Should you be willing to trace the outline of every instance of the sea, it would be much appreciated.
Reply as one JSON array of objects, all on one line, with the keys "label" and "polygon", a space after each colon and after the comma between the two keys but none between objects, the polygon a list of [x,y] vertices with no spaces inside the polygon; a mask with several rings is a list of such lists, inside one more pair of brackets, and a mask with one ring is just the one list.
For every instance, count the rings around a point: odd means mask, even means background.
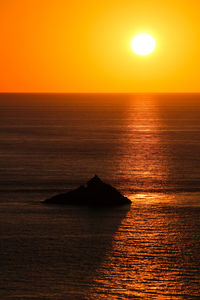
[{"label": "sea", "polygon": [[[77,300],[161,299],[165,300],[200,299],[200,94],[2,94],[0,96],[0,217],[1,221],[0,258],[0,299],[5,300],[60,300],[64,299]],[[45,199],[57,194],[68,191],[86,183],[96,173],[102,180],[114,186],[132,201],[131,206],[100,208],[48,205],[42,204]]]}]

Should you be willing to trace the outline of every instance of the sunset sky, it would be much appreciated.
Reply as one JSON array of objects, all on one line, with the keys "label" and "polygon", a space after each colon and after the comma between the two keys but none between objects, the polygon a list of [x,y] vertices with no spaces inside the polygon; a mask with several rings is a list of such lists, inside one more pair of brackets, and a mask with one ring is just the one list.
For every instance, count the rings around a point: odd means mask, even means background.
[{"label": "sunset sky", "polygon": [[[136,1],[132,0],[112,0],[90,1],[75,0],[71,1],[61,0],[54,1],[50,0],[2,0],[0,7],[0,36],[1,40],[0,55],[0,92],[200,92],[200,1],[194,0],[153,0],[149,1],[145,0]],[[156,48],[153,53],[144,57],[134,54],[131,48],[131,41],[135,34],[143,32],[151,34],[156,41]]]}]

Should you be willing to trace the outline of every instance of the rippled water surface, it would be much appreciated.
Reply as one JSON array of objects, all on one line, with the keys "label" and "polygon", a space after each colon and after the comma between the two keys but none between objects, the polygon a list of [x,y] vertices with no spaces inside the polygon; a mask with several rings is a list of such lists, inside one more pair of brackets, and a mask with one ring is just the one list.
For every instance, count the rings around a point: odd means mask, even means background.
[{"label": "rippled water surface", "polygon": [[[0,299],[173,299],[200,299],[200,293],[200,156],[200,95],[34,95],[6,95],[0,94],[1,129],[0,136],[0,193],[1,240]],[[44,206],[40,201],[56,193],[73,188],[89,179],[95,173],[115,186],[133,201],[131,206],[111,209],[96,209],[69,207]]]}]

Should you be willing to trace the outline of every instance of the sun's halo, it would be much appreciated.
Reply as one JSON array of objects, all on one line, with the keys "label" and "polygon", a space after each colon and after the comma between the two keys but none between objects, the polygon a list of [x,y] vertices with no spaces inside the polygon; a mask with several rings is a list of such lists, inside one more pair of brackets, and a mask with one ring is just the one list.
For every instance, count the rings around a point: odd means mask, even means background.
[{"label": "sun's halo", "polygon": [[156,43],[153,37],[150,35],[146,33],[141,33],[135,36],[134,37],[131,42],[131,47],[135,54],[137,54],[143,56],[147,55],[153,52],[155,48],[156,44]]}]

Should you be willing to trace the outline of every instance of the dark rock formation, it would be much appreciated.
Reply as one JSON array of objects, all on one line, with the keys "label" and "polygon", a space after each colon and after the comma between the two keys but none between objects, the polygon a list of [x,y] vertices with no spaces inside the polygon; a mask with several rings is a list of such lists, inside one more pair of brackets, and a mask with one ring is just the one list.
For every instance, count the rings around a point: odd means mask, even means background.
[{"label": "dark rock formation", "polygon": [[74,190],[54,196],[44,201],[44,203],[49,204],[75,205],[92,206],[115,206],[120,205],[131,204],[131,201],[110,185],[105,183],[96,175],[87,182],[86,186],[81,186]]}]

